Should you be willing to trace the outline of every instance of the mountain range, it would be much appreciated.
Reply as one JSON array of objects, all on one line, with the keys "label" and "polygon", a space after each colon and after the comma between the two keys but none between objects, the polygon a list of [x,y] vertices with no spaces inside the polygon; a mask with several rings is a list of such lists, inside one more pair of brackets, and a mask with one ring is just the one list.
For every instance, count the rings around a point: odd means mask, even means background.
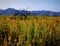
[{"label": "mountain range", "polygon": [[23,15],[23,13],[27,15],[37,15],[35,16],[40,15],[46,15],[50,16],[52,14],[54,16],[60,16],[60,12],[48,11],[43,10],[39,11],[41,10],[37,11],[33,11],[21,10],[17,10],[13,8],[9,8],[4,10],[2,9],[0,9],[0,15],[14,15],[15,12],[19,14],[17,15]]}]

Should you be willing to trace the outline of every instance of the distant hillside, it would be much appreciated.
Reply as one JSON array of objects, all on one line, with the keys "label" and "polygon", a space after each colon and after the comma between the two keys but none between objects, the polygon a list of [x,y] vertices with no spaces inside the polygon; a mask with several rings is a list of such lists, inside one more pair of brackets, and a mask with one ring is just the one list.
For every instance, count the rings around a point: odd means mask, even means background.
[{"label": "distant hillside", "polygon": [[[38,11],[33,11],[21,10],[17,10],[13,8],[9,8],[4,10],[0,9],[0,15],[14,15],[15,11],[16,13],[17,11],[18,15],[23,15],[24,12],[26,15],[32,15],[30,14],[35,15],[49,15],[47,16],[51,15],[50,11],[44,11],[46,10]],[[55,16],[60,16],[60,12],[52,12],[52,15]]]}]

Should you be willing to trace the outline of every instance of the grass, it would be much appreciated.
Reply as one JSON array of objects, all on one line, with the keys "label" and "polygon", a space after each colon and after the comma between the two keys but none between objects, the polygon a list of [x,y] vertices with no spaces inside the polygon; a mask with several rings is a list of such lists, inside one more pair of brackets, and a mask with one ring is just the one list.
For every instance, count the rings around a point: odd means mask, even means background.
[{"label": "grass", "polygon": [[60,43],[60,17],[56,17],[50,16],[51,17],[45,16],[27,16],[25,19],[23,15],[22,17],[20,16],[0,16],[0,46],[56,46],[54,45],[60,46],[59,41]]}]

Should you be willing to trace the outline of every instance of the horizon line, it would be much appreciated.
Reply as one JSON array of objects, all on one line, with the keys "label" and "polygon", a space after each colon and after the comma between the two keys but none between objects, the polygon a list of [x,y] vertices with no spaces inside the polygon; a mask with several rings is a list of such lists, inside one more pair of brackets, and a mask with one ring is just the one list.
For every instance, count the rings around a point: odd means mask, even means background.
[{"label": "horizon line", "polygon": [[[60,12],[60,11],[56,11],[50,10],[41,10],[43,9],[39,10],[27,10],[26,8],[22,9],[12,8],[10,9],[21,10],[33,11],[49,11],[56,12]],[[5,9],[1,8],[0,9],[1,10],[5,10],[10,8],[3,8]]]}]

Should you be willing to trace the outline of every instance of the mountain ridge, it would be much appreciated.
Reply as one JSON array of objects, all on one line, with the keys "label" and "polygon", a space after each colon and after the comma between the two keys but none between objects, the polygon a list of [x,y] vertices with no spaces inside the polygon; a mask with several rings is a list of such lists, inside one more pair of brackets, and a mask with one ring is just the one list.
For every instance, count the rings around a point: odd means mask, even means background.
[{"label": "mountain ridge", "polygon": [[49,11],[42,10],[40,11],[41,10],[36,11],[32,11],[22,10],[18,10],[13,8],[9,8],[4,10],[2,9],[0,9],[0,15],[14,15],[15,11],[16,13],[17,11],[18,15],[23,15],[24,12],[26,15],[32,15],[30,14],[35,15],[49,15],[47,16],[51,15],[51,12],[53,16],[60,16],[60,12],[56,12],[52,11],[53,12]]}]

